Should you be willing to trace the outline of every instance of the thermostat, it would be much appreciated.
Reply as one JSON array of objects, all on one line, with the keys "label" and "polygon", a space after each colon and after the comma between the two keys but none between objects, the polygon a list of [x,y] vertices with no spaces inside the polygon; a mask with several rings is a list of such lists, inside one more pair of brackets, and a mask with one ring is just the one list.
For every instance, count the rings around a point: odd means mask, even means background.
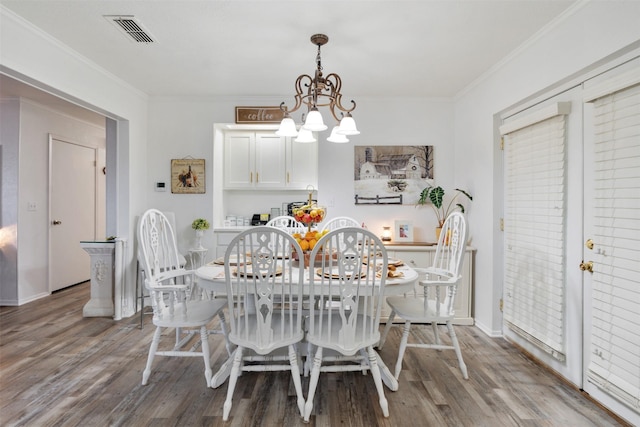
[{"label": "thermostat", "polygon": [[165,182],[156,182],[155,189],[156,191],[161,192],[162,192],[166,191],[166,187]]}]

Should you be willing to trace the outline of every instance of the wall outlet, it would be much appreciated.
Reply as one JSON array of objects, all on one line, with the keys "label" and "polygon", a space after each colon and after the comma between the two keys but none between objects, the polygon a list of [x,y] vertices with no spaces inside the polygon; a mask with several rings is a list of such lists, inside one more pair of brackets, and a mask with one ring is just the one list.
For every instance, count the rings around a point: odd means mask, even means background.
[{"label": "wall outlet", "polygon": [[27,205],[27,210],[30,211],[36,211],[37,209],[37,203],[33,201],[29,201]]}]

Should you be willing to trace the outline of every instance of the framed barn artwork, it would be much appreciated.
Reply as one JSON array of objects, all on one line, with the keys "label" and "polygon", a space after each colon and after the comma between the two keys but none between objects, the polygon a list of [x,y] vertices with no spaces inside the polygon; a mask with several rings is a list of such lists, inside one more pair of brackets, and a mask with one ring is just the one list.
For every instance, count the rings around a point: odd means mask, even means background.
[{"label": "framed barn artwork", "polygon": [[428,184],[433,184],[434,146],[355,146],[354,183],[355,205],[374,205],[405,204],[416,205],[421,192]]}]

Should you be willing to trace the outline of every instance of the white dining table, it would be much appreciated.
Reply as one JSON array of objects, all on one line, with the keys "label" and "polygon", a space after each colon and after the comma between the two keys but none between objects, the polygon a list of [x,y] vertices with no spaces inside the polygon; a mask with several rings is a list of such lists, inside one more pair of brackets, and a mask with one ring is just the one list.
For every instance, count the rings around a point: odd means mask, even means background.
[{"label": "white dining table", "polygon": [[[198,282],[197,285],[202,291],[215,294],[226,294],[226,286],[224,265],[216,264],[215,261],[197,269],[196,274]],[[415,283],[418,278],[418,272],[405,264],[396,268],[396,272],[401,273],[400,277],[387,278],[385,282],[385,288],[383,293],[385,296],[396,295],[400,295],[413,292]],[[228,358],[213,376],[211,382],[211,387],[216,388],[223,384],[230,375],[232,364],[232,359]],[[386,366],[377,352],[377,361],[380,368],[383,382],[390,390],[395,391],[398,389],[398,381]],[[310,292],[309,268],[307,268],[304,273],[303,294],[308,296]],[[297,271],[293,271],[293,276],[297,277]]]}]

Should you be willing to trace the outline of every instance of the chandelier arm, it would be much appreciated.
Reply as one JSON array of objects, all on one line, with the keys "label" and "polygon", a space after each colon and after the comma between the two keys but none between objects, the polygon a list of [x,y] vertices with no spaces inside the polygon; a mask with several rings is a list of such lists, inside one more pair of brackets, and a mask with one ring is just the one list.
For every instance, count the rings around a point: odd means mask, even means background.
[{"label": "chandelier arm", "polygon": [[326,76],[327,85],[331,90],[330,98],[334,101],[331,104],[332,115],[339,121],[333,109],[336,108],[345,113],[349,113],[356,109],[356,103],[351,99],[352,108],[348,108],[342,105],[342,94],[340,93],[342,85],[342,81],[339,75],[332,73]]},{"label": "chandelier arm", "polygon": [[[314,80],[308,74],[304,74],[299,76],[296,80],[295,85],[296,94],[294,95],[295,101],[295,105],[290,109],[288,109],[289,114],[296,111],[304,104],[310,108],[312,102],[305,99],[311,97],[311,95],[307,90],[307,94],[304,94],[304,90],[302,88],[303,84],[303,80],[307,79],[310,83],[305,83],[305,86],[310,87]],[[283,109],[284,101],[279,108]],[[283,111],[287,110],[285,105]]]}]

